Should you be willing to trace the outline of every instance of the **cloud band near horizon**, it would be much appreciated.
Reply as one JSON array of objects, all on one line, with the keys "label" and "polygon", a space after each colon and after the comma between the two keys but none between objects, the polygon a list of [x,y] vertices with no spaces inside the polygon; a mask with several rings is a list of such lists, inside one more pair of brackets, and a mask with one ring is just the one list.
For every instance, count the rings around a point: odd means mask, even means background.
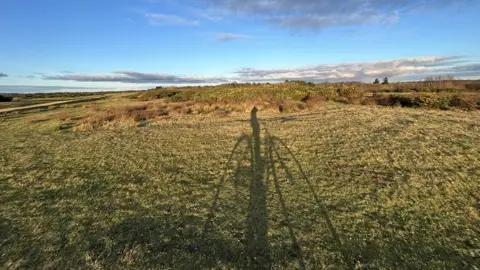
[{"label": "cloud band near horizon", "polygon": [[82,82],[110,82],[133,83],[156,83],[179,84],[193,84],[216,83],[228,82],[227,79],[220,77],[210,77],[188,76],[179,76],[170,74],[154,73],[144,73],[133,71],[115,71],[110,74],[89,75],[71,74],[48,76],[43,77],[44,80],[58,80]]}]

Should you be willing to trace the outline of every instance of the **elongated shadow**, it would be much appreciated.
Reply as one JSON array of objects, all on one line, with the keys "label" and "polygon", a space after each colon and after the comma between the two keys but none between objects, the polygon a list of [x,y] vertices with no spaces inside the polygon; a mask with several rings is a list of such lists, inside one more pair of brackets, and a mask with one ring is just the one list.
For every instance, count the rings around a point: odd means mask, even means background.
[{"label": "elongated shadow", "polygon": [[246,221],[247,227],[247,237],[246,254],[248,254],[248,264],[249,268],[270,268],[270,258],[268,238],[268,223],[267,200],[267,192],[268,192],[264,178],[265,163],[261,155],[260,125],[257,118],[257,109],[253,108],[251,115],[252,138],[251,145],[252,152],[251,161],[252,166],[250,187],[249,192],[250,195]]},{"label": "elongated shadow", "polygon": [[[293,252],[298,261],[298,268],[306,269],[305,258],[294,229],[290,212],[280,184],[279,171],[283,171],[289,181],[294,184],[295,180],[290,168],[287,165],[279,150],[284,150],[292,160],[301,174],[302,180],[306,182],[315,202],[321,210],[321,215],[334,240],[335,244],[350,268],[352,268],[348,255],[342,247],[342,241],[340,235],[335,228],[324,205],[315,190],[313,185],[305,173],[300,163],[293,153],[281,139],[271,135],[265,127],[265,137],[262,142],[260,124],[257,117],[257,108],[252,109],[250,122],[252,130],[252,135],[243,135],[238,139],[229,156],[226,169],[215,191],[213,200],[203,232],[204,238],[209,230],[213,229],[213,222],[219,201],[221,190],[227,182],[228,172],[234,162],[234,157],[239,154],[240,158],[236,162],[237,166],[233,171],[233,182],[234,186],[240,185],[239,181],[247,182],[248,190],[248,204],[246,216],[246,228],[244,245],[246,258],[242,260],[246,269],[270,269],[272,265],[268,235],[269,226],[267,209],[269,185],[273,184],[271,192],[278,196],[281,210],[289,236]],[[238,173],[241,169],[240,164],[250,153],[248,179],[238,179]],[[264,152],[262,156],[262,143]]]},{"label": "elongated shadow", "polygon": [[[228,170],[233,162],[233,158],[238,151],[241,151],[240,158],[237,162],[238,165],[246,156],[250,155],[250,163],[248,184],[248,195],[249,193],[246,221],[245,244],[245,253],[247,258],[244,258],[244,267],[248,269],[270,269],[271,263],[268,236],[267,189],[266,182],[264,178],[265,162],[261,154],[261,146],[260,125],[257,118],[257,109],[253,108],[251,115],[251,119],[252,135],[243,135],[238,139],[229,156],[226,169],[215,192],[213,202],[209,212],[208,218],[203,231],[203,237],[205,237],[206,233],[211,227],[214,218],[220,195],[221,190],[225,183],[228,175]],[[238,177],[241,167],[237,166],[234,171],[234,186],[239,185]],[[245,143],[245,148],[241,150],[242,143]]]}]

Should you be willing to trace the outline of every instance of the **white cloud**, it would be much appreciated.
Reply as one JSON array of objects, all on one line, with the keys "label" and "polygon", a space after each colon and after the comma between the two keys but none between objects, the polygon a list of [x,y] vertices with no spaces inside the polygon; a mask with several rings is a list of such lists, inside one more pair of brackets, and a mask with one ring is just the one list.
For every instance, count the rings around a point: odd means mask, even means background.
[{"label": "white cloud", "polygon": [[197,20],[189,20],[185,18],[179,16],[166,14],[156,13],[146,13],[148,14],[144,14],[145,18],[148,20],[151,25],[159,26],[160,25],[181,25],[194,26],[199,25],[199,21]]},{"label": "white cloud", "polygon": [[374,78],[393,77],[408,78],[412,76],[425,75],[440,73],[456,75],[461,76],[461,72],[476,72],[480,73],[480,65],[473,64],[467,65],[458,65],[459,62],[464,63],[461,57],[442,57],[434,56],[432,57],[425,57],[409,58],[372,62],[333,64],[325,64],[305,67],[276,69],[257,69],[247,68],[241,69],[235,72],[244,81],[273,81],[296,80],[302,80],[318,82],[323,81],[360,81],[369,80]]},{"label": "white cloud", "polygon": [[193,16],[207,20],[216,22],[220,22],[224,20],[224,19],[221,15],[217,14],[214,10],[210,9],[202,9],[190,7],[189,6],[188,11]]},{"label": "white cloud", "polygon": [[221,34],[219,34],[216,36],[216,40],[221,41],[230,41],[242,39],[247,39],[250,37],[248,36],[239,34],[223,33]]}]

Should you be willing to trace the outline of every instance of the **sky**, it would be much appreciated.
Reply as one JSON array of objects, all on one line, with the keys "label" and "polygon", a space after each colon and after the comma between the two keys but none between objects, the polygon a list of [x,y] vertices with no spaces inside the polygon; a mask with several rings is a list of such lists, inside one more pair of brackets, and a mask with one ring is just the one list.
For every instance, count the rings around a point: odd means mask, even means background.
[{"label": "sky", "polygon": [[281,82],[287,80],[302,80],[315,82],[354,81],[372,82],[376,78],[388,77],[390,81],[421,80],[428,76],[452,75],[459,79],[480,79],[480,35],[478,35],[480,0],[237,0],[0,0],[0,92],[30,92],[146,89],[157,86],[182,85],[208,85],[232,82]]}]

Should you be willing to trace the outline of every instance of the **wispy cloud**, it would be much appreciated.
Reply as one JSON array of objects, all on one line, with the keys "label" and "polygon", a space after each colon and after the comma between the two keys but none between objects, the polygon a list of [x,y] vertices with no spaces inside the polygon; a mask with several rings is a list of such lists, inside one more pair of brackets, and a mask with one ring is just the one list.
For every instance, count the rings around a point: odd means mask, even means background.
[{"label": "wispy cloud", "polygon": [[191,20],[175,15],[156,13],[147,13],[143,15],[149,22],[152,25],[158,26],[167,25],[178,25],[191,26],[195,26],[200,24],[198,20]]},{"label": "wispy cloud", "polygon": [[480,73],[480,64],[478,63],[474,63],[476,64],[471,64],[455,66],[454,69],[454,70],[462,72],[463,71],[473,72],[477,72]]},{"label": "wispy cloud", "polygon": [[219,41],[223,41],[225,42],[237,40],[250,38],[249,36],[238,34],[224,33],[216,35],[216,40]]},{"label": "wispy cloud", "polygon": [[264,21],[283,28],[313,30],[341,26],[346,26],[370,24],[385,24],[395,22],[403,15],[414,10],[444,8],[459,4],[459,1],[449,0],[352,0],[345,1],[331,0],[284,0],[280,1],[272,0],[231,0],[227,1],[223,0],[200,0],[221,14],[233,14],[250,18]]},{"label": "wispy cloud", "polygon": [[8,77],[8,75],[4,73],[0,73],[0,78]]},{"label": "wispy cloud", "polygon": [[195,17],[211,21],[218,22],[223,21],[224,19],[222,16],[213,10],[211,9],[202,9],[190,7],[188,8],[187,9],[189,14],[190,14]]},{"label": "wispy cloud", "polygon": [[217,83],[227,82],[228,80],[222,77],[212,77],[190,76],[180,76],[168,74],[154,73],[145,73],[133,71],[116,71],[111,74],[85,75],[73,74],[49,76],[44,77],[45,80],[62,80],[66,81],[89,82],[110,82],[133,83],[143,84],[150,83],[179,84],[194,84]]}]

